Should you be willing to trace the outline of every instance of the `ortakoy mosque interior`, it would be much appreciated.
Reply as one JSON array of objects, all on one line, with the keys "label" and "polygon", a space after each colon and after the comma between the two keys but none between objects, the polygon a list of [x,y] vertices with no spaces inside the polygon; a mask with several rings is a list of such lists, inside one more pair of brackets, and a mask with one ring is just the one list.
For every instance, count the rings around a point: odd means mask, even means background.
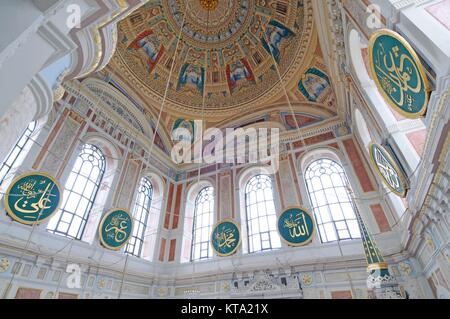
[{"label": "ortakoy mosque interior", "polygon": [[[0,2],[0,297],[8,299],[200,298],[397,299],[450,298],[450,269],[450,189],[450,0],[229,0],[24,0]],[[237,153],[221,153],[227,146],[236,146]],[[252,154],[267,154],[251,161]]]}]

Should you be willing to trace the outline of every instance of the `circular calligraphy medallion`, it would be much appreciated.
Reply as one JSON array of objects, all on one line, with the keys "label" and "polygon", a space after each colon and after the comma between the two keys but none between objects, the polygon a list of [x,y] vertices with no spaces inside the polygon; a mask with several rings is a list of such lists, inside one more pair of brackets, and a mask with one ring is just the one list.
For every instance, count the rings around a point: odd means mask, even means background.
[{"label": "circular calligraphy medallion", "polygon": [[313,219],[306,209],[302,207],[289,207],[278,217],[278,230],[281,237],[288,245],[296,247],[303,246],[311,242],[313,238],[315,231],[314,223]]},{"label": "circular calligraphy medallion", "polygon": [[59,182],[51,176],[42,172],[33,172],[20,175],[14,179],[8,188],[4,200],[4,205],[8,215],[16,221],[28,225],[41,223],[52,217],[55,212],[59,209],[62,200],[61,193],[61,188]]},{"label": "circular calligraphy medallion", "polygon": [[372,142],[369,146],[370,159],[377,173],[381,178],[384,183],[392,192],[401,197],[406,197],[407,189],[405,178],[403,174],[396,163],[393,158],[390,154],[384,147],[380,145]]},{"label": "circular calligraphy medallion", "polygon": [[422,64],[418,56],[412,47],[402,36],[395,32],[387,29],[383,29],[374,33],[369,40],[369,60],[372,76],[378,89],[388,104],[405,117],[414,119],[423,116],[426,112],[429,99],[429,87],[427,78]]},{"label": "circular calligraphy medallion", "polygon": [[132,217],[125,209],[112,209],[104,216],[100,224],[99,230],[99,234],[100,240],[103,246],[111,250],[120,250],[128,241],[132,233],[133,226],[133,222]]},{"label": "circular calligraphy medallion", "polygon": [[240,229],[238,224],[234,220],[228,219],[224,219],[215,225],[212,232],[211,237],[211,243],[213,248],[216,252],[218,256],[225,257],[234,254],[237,250],[241,242]]}]

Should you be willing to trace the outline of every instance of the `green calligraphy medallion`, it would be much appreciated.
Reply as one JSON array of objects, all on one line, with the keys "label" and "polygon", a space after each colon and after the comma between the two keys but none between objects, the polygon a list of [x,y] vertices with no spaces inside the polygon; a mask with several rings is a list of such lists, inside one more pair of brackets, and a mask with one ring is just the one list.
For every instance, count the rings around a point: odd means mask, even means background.
[{"label": "green calligraphy medallion", "polygon": [[278,230],[281,237],[288,245],[297,247],[305,245],[311,242],[313,238],[315,231],[314,223],[313,219],[306,209],[301,207],[289,207],[279,216],[278,221]]},{"label": "green calligraphy medallion", "polygon": [[59,208],[61,201],[61,188],[58,181],[48,174],[40,172],[34,172],[21,175],[15,178],[7,189],[4,201],[5,208],[8,214],[15,220],[23,224],[39,224],[50,218]]},{"label": "green calligraphy medallion", "polygon": [[100,240],[103,246],[109,249],[114,250],[120,250],[128,241],[132,233],[133,225],[133,221],[131,216],[126,210],[122,209],[113,209],[106,214],[103,218],[99,228],[99,234]]},{"label": "green calligraphy medallion", "polygon": [[388,104],[405,117],[414,119],[423,116],[426,112],[429,99],[429,87],[427,78],[423,67],[419,58],[413,49],[405,39],[397,33],[386,29],[375,32],[371,37],[369,43],[369,60],[371,72],[378,89]]},{"label": "green calligraphy medallion", "polygon": [[384,183],[392,192],[401,197],[405,197],[407,192],[406,184],[404,174],[400,170],[398,166],[388,151],[384,147],[380,145],[372,142],[369,146],[370,159],[376,171],[381,178]]},{"label": "green calligraphy medallion", "polygon": [[216,224],[212,232],[211,238],[212,248],[216,251],[217,255],[223,257],[232,255],[236,252],[241,242],[240,230],[238,224],[234,221],[230,219],[225,219]]}]

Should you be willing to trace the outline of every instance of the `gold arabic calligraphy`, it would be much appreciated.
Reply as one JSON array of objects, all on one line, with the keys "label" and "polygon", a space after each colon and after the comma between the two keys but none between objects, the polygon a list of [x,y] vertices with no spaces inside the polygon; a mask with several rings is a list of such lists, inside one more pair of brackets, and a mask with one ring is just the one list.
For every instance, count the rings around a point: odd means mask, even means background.
[{"label": "gold arabic calligraphy", "polygon": [[302,212],[295,214],[295,218],[291,213],[289,219],[285,219],[284,222],[284,226],[289,229],[289,233],[292,238],[302,237],[307,235],[308,237],[310,234],[309,229],[307,225],[305,217],[303,212]]},{"label": "gold arabic calligraphy", "polygon": [[216,234],[216,239],[218,242],[219,248],[223,248],[225,246],[228,248],[232,248],[233,243],[236,241],[236,238],[234,238],[234,230],[230,229],[227,229],[223,228],[222,231]]},{"label": "gold arabic calligraphy", "polygon": [[[44,190],[40,189],[35,191],[35,189],[37,182],[36,180],[30,180],[19,185],[18,188],[22,194],[14,204],[14,209],[18,212],[25,214],[22,218],[30,219],[34,219],[36,218],[35,214],[44,210],[51,208],[51,205],[47,205],[52,202],[51,201],[50,197],[56,195],[50,194],[50,188],[53,182],[48,182]],[[38,184],[42,184],[46,182],[41,182]]]},{"label": "gold arabic calligraphy", "polygon": [[[122,242],[127,238],[127,234],[126,230],[128,227],[128,218],[126,215],[125,217],[121,216],[116,216],[112,218],[110,223],[105,227],[105,232],[109,233],[110,231],[114,231],[114,241],[118,243]],[[107,235],[111,238],[113,236]]]},{"label": "gold arabic calligraphy", "polygon": [[[377,52],[377,59],[375,65],[375,67],[381,76],[382,75],[380,82],[384,90],[398,106],[402,107],[406,104],[409,110],[413,112],[414,97],[406,92],[420,93],[422,89],[421,77],[415,62],[407,54],[403,53],[399,55],[400,50],[398,46],[393,47],[391,51],[387,54],[383,44],[379,44],[380,48]],[[411,79],[417,79],[417,85],[411,85]],[[397,99],[394,93],[398,93],[398,97]],[[396,60],[398,60],[399,64],[396,64]]]}]

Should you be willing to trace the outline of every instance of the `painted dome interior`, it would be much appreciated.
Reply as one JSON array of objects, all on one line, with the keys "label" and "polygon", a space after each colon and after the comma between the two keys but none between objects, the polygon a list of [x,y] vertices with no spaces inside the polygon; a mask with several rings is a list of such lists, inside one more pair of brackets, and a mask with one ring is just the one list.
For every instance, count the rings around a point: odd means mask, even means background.
[{"label": "painted dome interior", "polygon": [[[137,91],[140,96],[152,106],[157,107],[161,104],[167,88],[167,94],[164,103],[165,110],[187,114],[213,113],[231,115],[264,104],[275,103],[280,99],[285,99],[283,86],[293,90],[292,99],[305,100],[309,102],[319,102],[302,94],[298,84],[311,62],[311,51],[317,47],[312,25],[311,1],[255,1],[243,0],[221,1],[193,1],[171,0],[163,1],[151,0],[122,21],[118,27],[118,43],[116,52],[108,68],[124,85]],[[319,71],[323,83],[326,78],[325,71]]]}]

